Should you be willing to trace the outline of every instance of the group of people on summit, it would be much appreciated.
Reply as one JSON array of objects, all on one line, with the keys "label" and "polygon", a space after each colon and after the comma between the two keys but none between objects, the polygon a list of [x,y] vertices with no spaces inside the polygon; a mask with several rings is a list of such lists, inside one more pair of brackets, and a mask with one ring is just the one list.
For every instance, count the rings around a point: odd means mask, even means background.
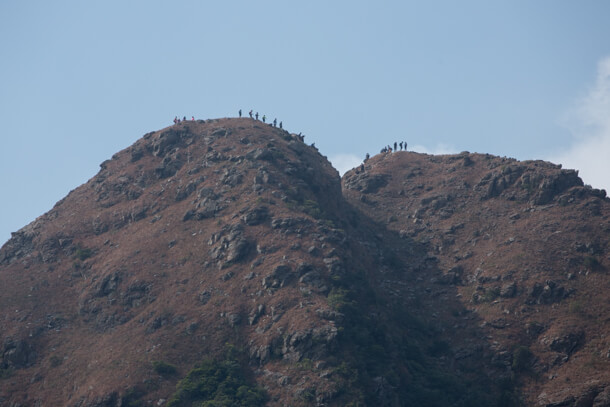
[{"label": "group of people on summit", "polygon": [[[407,141],[402,141],[400,142],[393,142],[393,149],[391,145],[386,146],[381,149],[380,153],[390,153],[398,151],[407,151]],[[255,114],[252,109],[248,113],[250,118],[258,120],[259,118],[259,113],[255,111]],[[185,115],[182,120],[176,115],[174,119],[174,124],[178,124],[187,120]],[[269,123],[274,127],[278,127],[278,123],[276,118],[274,118],[273,122]],[[261,118],[263,123],[266,123],[267,116],[263,114]],[[304,141],[304,136],[300,133],[296,136],[302,141]],[[371,156],[367,153],[364,162],[368,161]],[[242,116],[242,110],[240,108],[237,115],[241,118]],[[281,120],[279,123],[279,128],[283,130],[283,123]],[[191,121],[195,120],[194,116],[192,116]],[[364,166],[362,166],[361,170],[364,171]],[[311,147],[316,147],[313,143]]]},{"label": "group of people on summit", "polygon": [[[181,119],[177,116],[175,116],[174,121],[173,119],[174,124],[179,124],[179,123],[187,121],[186,115],[185,117],[184,115],[183,119]],[[195,121],[194,116],[192,116],[191,121]]]},{"label": "group of people on summit", "polygon": [[[257,112],[255,113],[254,114],[252,108],[249,112],[249,118],[258,120],[259,118],[259,113]],[[274,118],[273,122],[269,123],[273,125],[273,127],[278,127],[278,122],[276,118]],[[266,115],[262,115],[261,119],[263,123],[266,123],[266,119],[267,119]],[[279,123],[279,128],[283,130],[283,124],[281,120]],[[242,116],[242,111],[243,110],[239,109],[238,114],[241,119]]]},{"label": "group of people on summit", "polygon": [[[276,118],[274,118],[273,122],[269,123],[274,127],[278,127],[281,129],[283,129],[283,122],[281,121],[279,122],[279,126],[278,126],[278,122]],[[174,121],[173,119],[174,124],[179,124],[179,123],[187,121],[187,119],[185,115],[181,120],[179,116],[175,116]],[[249,113],[250,118],[258,120],[259,118],[259,114],[257,111],[254,115],[253,110],[250,110]],[[262,115],[262,122],[265,123],[267,118],[266,115]],[[238,114],[241,119],[242,116],[242,111],[243,110],[239,109]],[[191,121],[195,120],[194,116],[192,116]]]},{"label": "group of people on summit", "polygon": [[393,150],[391,145],[386,146],[381,149],[380,153],[386,153],[394,151],[394,152],[399,151],[397,146],[400,146],[400,151],[403,151],[403,145],[404,147],[404,151],[407,151],[407,143],[406,141],[402,142],[402,140],[400,143],[394,142],[393,148]]}]

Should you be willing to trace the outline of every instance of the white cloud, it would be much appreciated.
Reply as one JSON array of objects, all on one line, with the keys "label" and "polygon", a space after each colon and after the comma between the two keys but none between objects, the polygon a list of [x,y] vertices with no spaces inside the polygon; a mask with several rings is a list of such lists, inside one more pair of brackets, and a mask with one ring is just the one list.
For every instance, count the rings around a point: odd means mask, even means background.
[{"label": "white cloud", "polygon": [[603,188],[610,192],[610,56],[599,62],[596,82],[583,98],[576,102],[576,106],[566,115],[565,124],[574,136],[574,141],[571,147],[549,158],[551,162],[561,163],[564,168],[573,168],[579,170],[579,174],[585,183],[591,185],[595,188]]},{"label": "white cloud", "polygon": [[332,156],[328,159],[332,164],[339,172],[341,176],[346,172],[359,165],[363,162],[363,158],[357,156],[353,154],[339,154]]}]

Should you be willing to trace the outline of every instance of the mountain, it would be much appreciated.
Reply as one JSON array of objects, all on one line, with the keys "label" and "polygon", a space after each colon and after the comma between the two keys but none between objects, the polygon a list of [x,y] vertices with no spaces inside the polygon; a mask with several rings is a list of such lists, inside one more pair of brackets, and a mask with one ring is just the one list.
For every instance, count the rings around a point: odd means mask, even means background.
[{"label": "mountain", "polygon": [[185,122],[148,134],[101,165],[100,173],[56,204],[54,208],[19,231],[0,249],[0,404],[10,406],[192,406],[256,405],[487,406],[610,406],[610,352],[607,317],[609,202],[604,192],[584,186],[577,173],[541,161],[527,162],[466,152],[455,156],[432,156],[403,151],[376,155],[341,178],[325,157],[294,134],[251,119],[218,119]]}]

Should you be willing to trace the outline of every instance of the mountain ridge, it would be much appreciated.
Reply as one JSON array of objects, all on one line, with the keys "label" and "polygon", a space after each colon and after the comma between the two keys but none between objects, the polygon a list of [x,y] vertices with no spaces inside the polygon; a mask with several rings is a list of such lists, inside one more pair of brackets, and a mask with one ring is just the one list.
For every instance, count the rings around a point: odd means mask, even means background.
[{"label": "mountain ridge", "polygon": [[[403,152],[376,155],[342,177],[319,152],[291,133],[250,119],[216,119],[183,123],[150,133],[100,165],[100,172],[56,204],[52,210],[18,232],[0,249],[1,309],[6,324],[2,334],[2,403],[109,406],[131,403],[185,405],[187,396],[202,401],[209,397],[179,390],[197,364],[208,359],[234,361],[240,368],[253,401],[264,391],[267,405],[403,405],[425,401],[430,405],[513,405],[583,400],[603,400],[609,379],[603,372],[595,375],[573,361],[593,347],[603,349],[607,323],[600,325],[591,341],[591,327],[579,318],[601,321],[578,296],[606,283],[608,203],[604,192],[585,187],[575,173],[543,162],[527,162],[470,153],[442,157]],[[519,269],[509,274],[506,257],[516,265],[536,265],[541,261],[528,253],[529,248],[544,252],[547,246],[517,227],[526,220],[525,231],[548,222],[536,232],[541,235],[550,228],[572,207],[578,207],[568,230],[576,234],[576,223],[601,218],[596,230],[584,228],[567,254],[544,260],[552,271],[522,279]],[[598,381],[594,387],[580,378],[571,378],[574,391],[564,396],[550,380],[533,380],[534,375],[561,375],[568,365],[577,367]],[[543,312],[558,320],[565,315],[551,307],[566,308],[571,323],[545,323],[523,315]],[[570,277],[564,272],[569,264],[583,269]],[[514,234],[499,242],[502,229]],[[594,366],[606,366],[602,357]],[[562,270],[562,279],[552,270]]]}]

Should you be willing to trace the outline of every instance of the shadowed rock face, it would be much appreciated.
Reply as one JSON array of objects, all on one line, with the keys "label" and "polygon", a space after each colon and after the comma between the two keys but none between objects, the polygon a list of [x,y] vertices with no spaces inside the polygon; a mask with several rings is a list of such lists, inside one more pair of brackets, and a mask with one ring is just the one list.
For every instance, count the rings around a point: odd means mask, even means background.
[{"label": "shadowed rock face", "polygon": [[[248,118],[185,122],[147,135],[102,164],[100,172],[14,236],[0,250],[0,374],[0,405],[112,406],[144,403],[178,405],[201,403],[213,397],[232,397],[232,404],[257,405],[470,405],[604,405],[608,398],[607,302],[600,287],[607,285],[608,203],[604,193],[584,186],[576,173],[544,162],[523,162],[486,155],[464,153],[453,156],[430,156],[405,152],[377,155],[341,179],[325,158],[295,135]],[[235,381],[222,381],[223,372],[230,372]],[[206,387],[206,395],[192,389]]]}]

